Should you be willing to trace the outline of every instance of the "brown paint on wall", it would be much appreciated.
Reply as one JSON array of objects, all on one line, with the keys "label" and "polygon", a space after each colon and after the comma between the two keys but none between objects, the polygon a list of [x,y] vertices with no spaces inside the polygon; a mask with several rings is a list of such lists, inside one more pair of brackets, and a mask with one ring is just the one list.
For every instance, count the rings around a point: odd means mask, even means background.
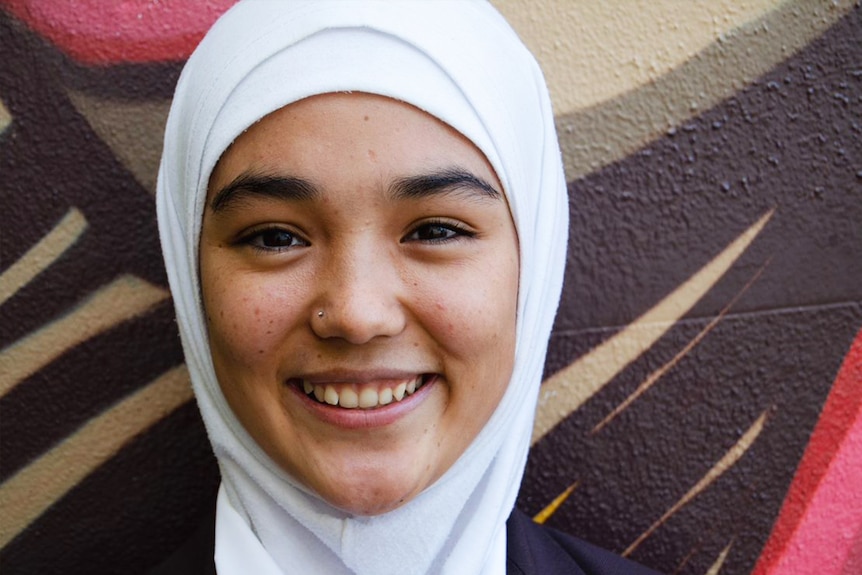
[{"label": "brown paint on wall", "polygon": [[[582,358],[669,295],[768,211],[778,208],[756,239],[688,310],[668,315],[660,335],[569,416],[566,409],[532,451],[518,506],[534,514],[576,481],[577,485],[547,522],[622,552],[698,484],[766,409],[773,414],[748,450],[673,513],[632,552],[634,558],[664,571],[698,575],[709,571],[746,574],[758,557],[847,345],[862,324],[862,201],[862,150],[859,135],[862,10],[847,5],[789,1],[699,52],[688,52],[684,64],[659,71],[615,97],[557,118],[570,176],[572,231],[565,291],[547,363],[549,376]],[[0,48],[13,65],[0,68],[0,98],[10,119],[1,135],[0,274],[42,239],[74,207],[89,222],[86,234],[12,292],[0,309],[0,350],[42,329],[118,277],[134,277],[161,293],[166,290],[150,193],[154,117],[167,100],[179,69],[175,64],[90,68],[75,64],[0,10]],[[161,411],[151,402],[93,440],[120,440],[87,465],[71,467],[78,475],[36,506],[45,510],[17,523],[23,529],[0,550],[4,573],[145,571],[185,538],[212,506],[218,473],[193,403],[180,404],[188,389],[173,397],[179,407]],[[169,301],[164,300],[71,347],[12,386],[0,400],[0,481],[10,481],[104,418],[183,361]],[[677,357],[650,389],[597,434],[592,428],[648,378]],[[713,321],[736,295],[745,292],[719,323]],[[742,289],[768,261],[769,265],[749,290]],[[705,331],[697,346],[678,354]],[[574,37],[560,40],[577,48]]]}]

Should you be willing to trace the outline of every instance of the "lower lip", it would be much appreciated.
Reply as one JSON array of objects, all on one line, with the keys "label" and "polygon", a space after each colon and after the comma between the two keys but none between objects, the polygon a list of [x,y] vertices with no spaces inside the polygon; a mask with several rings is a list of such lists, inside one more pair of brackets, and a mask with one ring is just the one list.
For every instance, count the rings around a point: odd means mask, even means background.
[{"label": "lower lip", "polygon": [[358,408],[348,409],[321,403],[311,398],[295,385],[290,384],[286,387],[299,397],[304,408],[311,412],[317,419],[334,426],[347,429],[366,429],[386,426],[394,423],[419,407],[426,398],[437,381],[436,375],[427,378],[423,385],[411,395],[405,397],[400,401],[393,400],[390,404],[371,409],[364,409]]}]

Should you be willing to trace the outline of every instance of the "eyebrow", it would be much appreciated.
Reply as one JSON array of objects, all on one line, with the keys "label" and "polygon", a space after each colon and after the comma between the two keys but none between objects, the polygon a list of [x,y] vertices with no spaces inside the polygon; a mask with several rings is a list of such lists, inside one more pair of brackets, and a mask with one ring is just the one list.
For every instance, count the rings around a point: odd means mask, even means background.
[{"label": "eyebrow", "polygon": [[219,190],[210,202],[210,209],[215,213],[226,211],[252,197],[258,197],[294,201],[305,201],[317,198],[320,194],[319,190],[310,182],[300,178],[288,176],[278,176],[254,173],[243,173],[226,186]]},{"label": "eyebrow", "polygon": [[[280,176],[252,173],[243,173],[217,192],[210,203],[210,208],[215,214],[226,211],[253,197],[259,197],[291,201],[308,201],[320,197],[320,190],[312,183],[301,178],[289,176]],[[478,196],[493,199],[500,199],[503,195],[484,179],[460,168],[449,168],[430,173],[399,178],[390,186],[388,191],[391,197],[396,200],[420,199],[450,192],[478,192]]]},{"label": "eyebrow", "polygon": [[503,195],[484,179],[460,168],[449,168],[442,170],[422,175],[404,177],[397,180],[390,186],[389,192],[394,199],[419,199],[453,191],[479,192],[479,197],[487,197],[493,199],[500,199]]}]

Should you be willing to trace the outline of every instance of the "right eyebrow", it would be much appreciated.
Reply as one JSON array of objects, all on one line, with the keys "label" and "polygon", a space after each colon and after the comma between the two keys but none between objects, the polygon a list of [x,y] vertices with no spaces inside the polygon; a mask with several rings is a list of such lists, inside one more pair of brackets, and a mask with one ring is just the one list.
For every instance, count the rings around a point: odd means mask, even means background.
[{"label": "right eyebrow", "polygon": [[320,194],[319,190],[309,181],[289,176],[279,176],[251,173],[243,173],[216,193],[210,203],[210,209],[215,213],[224,212],[250,198],[257,197],[293,201],[305,201],[317,198]]}]

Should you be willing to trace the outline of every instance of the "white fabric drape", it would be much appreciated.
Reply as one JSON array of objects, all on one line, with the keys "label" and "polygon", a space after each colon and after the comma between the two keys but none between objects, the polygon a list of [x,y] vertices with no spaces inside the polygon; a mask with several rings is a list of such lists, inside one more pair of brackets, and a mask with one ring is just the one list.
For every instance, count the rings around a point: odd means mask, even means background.
[{"label": "white fabric drape", "polygon": [[[479,1],[419,0],[251,0],[235,6],[214,25],[183,69],[168,120],[158,182],[157,207],[163,251],[185,354],[196,397],[223,476],[218,505],[216,565],[222,575],[247,571],[252,563],[257,573],[356,573],[362,575],[438,573],[462,575],[500,573],[504,568],[505,522],[513,507],[526,460],[547,344],[562,284],[568,219],[566,189],[548,94],[538,65],[505,21],[487,3]],[[208,178],[219,157],[240,133],[265,115],[310,95],[342,91],[361,91],[403,100],[441,119],[467,137],[485,154],[502,184],[518,233],[521,254],[515,370],[503,399],[484,429],[447,473],[415,499],[392,512],[372,517],[355,517],[332,507],[287,475],[256,445],[229,408],[215,377],[201,308],[197,253]]]}]

